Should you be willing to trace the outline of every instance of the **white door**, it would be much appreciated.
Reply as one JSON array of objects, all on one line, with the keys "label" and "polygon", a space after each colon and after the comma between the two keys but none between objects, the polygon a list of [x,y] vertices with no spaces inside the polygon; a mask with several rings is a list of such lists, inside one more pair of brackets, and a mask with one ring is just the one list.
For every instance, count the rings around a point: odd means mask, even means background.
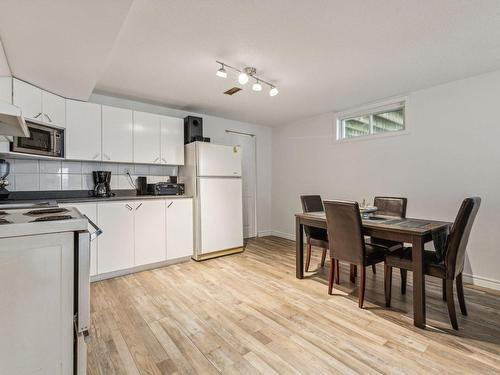
[{"label": "white door", "polygon": [[22,114],[25,118],[38,120],[39,121],[45,121],[42,117],[42,90],[34,86],[20,80],[14,79],[13,82],[13,104],[21,108]]},{"label": "white door", "polygon": [[[75,207],[82,215],[86,215],[91,221],[97,224],[97,203],[82,203],[80,204],[60,204],[60,207]],[[97,252],[98,240],[97,238],[90,242],[91,246],[90,257],[91,255],[90,264],[90,276],[95,276],[97,273]],[[88,229],[90,233],[94,232],[95,230],[89,223]]]},{"label": "white door", "polygon": [[163,116],[161,118],[161,161],[163,164],[176,165],[184,165],[184,124],[183,119]]},{"label": "white door", "polygon": [[101,105],[90,103],[72,100],[66,100],[66,110],[65,153],[67,159],[82,160],[101,160]]},{"label": "white door", "polygon": [[134,111],[133,114],[134,154],[134,162],[139,163],[161,163],[160,156],[160,116],[154,114],[142,112]]},{"label": "white door", "polygon": [[166,235],[167,247],[167,260],[191,256],[193,255],[193,203],[192,199],[174,199],[166,201],[166,225],[167,231]]},{"label": "white door", "polygon": [[0,374],[11,374],[22,375],[45,374],[64,375],[71,374],[73,370],[73,305],[74,295],[73,280],[74,258],[74,236],[72,232],[63,233],[0,239]]},{"label": "white door", "polygon": [[129,162],[133,162],[133,112],[130,110],[119,108],[106,106],[102,106],[102,161]]},{"label": "white door", "polygon": [[242,199],[242,186],[240,178],[198,178],[199,190],[199,203],[201,238],[201,253],[206,253],[243,246]]},{"label": "white door", "polygon": [[153,263],[166,260],[165,229],[165,200],[148,200],[146,201],[135,202],[134,206],[135,214],[135,266]]},{"label": "white door", "polygon": [[256,226],[256,158],[256,144],[254,136],[236,134],[232,132],[231,137],[232,144],[239,146],[242,154],[242,188],[243,210],[243,228],[244,238],[249,238],[257,236]]},{"label": "white door", "polygon": [[66,123],[66,119],[65,100],[64,98],[46,91],[42,90],[42,109],[43,115],[42,121],[52,125],[61,127],[65,127]]},{"label": "white door", "polygon": [[217,145],[205,142],[197,142],[198,164],[198,176],[202,177],[205,176],[229,176],[233,177],[241,176],[241,154],[240,149],[236,146]]},{"label": "white door", "polygon": [[134,207],[135,202],[111,202],[107,203],[98,203],[98,225],[103,231],[99,238],[99,246],[97,266],[99,275],[100,274],[129,268],[134,266]]}]

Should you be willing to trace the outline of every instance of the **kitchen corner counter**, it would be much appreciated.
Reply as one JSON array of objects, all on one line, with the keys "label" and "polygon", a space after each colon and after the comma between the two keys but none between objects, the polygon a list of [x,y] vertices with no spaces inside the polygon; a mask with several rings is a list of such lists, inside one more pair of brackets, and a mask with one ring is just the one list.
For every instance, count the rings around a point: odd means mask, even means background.
[{"label": "kitchen corner counter", "polygon": [[89,197],[75,198],[71,198],[55,199],[56,203],[66,204],[70,203],[105,202],[121,201],[142,200],[161,199],[165,200],[176,199],[189,199],[193,196],[183,195],[137,195],[129,196],[121,195],[119,196],[109,197],[105,198]]}]

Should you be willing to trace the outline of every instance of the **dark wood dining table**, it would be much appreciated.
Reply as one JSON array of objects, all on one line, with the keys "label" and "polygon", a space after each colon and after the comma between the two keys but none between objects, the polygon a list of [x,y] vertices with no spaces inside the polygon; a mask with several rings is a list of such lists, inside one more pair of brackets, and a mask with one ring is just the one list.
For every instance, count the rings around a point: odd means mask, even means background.
[{"label": "dark wood dining table", "polygon": [[[376,219],[362,218],[363,233],[368,236],[412,244],[413,280],[413,297],[414,325],[420,328],[424,328],[426,324],[425,293],[425,281],[423,255],[424,251],[424,244],[433,240],[433,234],[446,230],[450,227],[452,223],[432,220],[407,218],[403,219],[395,218],[388,218]],[[325,212],[313,212],[311,213],[299,213],[295,215],[296,219],[296,277],[300,279],[304,278],[304,226],[308,226],[326,229],[327,227]]]}]

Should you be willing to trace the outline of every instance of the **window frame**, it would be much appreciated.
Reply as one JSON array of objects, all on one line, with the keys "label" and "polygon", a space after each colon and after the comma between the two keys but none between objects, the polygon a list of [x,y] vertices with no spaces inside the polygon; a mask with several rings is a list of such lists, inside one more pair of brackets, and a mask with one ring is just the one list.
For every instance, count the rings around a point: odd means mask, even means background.
[{"label": "window frame", "polygon": [[[380,102],[374,103],[353,109],[336,113],[335,118],[336,142],[343,143],[358,141],[372,140],[381,138],[404,135],[409,133],[408,118],[408,97],[400,97]],[[392,111],[403,108],[404,130],[373,133],[373,129],[372,116],[381,113]],[[356,117],[363,117],[361,116],[370,117],[370,132],[369,134],[346,138],[344,136],[345,129],[344,128],[343,121]]]}]

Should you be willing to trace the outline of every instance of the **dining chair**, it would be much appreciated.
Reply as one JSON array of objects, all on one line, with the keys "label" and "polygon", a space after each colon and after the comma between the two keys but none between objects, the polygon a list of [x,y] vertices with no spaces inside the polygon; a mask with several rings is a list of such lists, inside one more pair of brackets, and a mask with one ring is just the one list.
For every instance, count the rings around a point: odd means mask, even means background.
[{"label": "dining chair", "polygon": [[[376,214],[378,215],[395,217],[400,218],[406,218],[407,198],[401,197],[396,197],[378,196],[374,198],[374,205],[377,209]],[[403,243],[395,241],[380,239],[375,238],[371,237],[369,242],[379,245],[385,246],[387,249],[387,251],[393,251],[403,247]],[[376,273],[376,267],[374,264],[372,268],[373,273]],[[406,277],[406,271],[403,276],[403,271],[401,271],[401,278]]]},{"label": "dining chair", "polygon": [[[306,226],[304,228],[306,236],[306,245],[307,251],[306,255],[305,270],[308,271],[311,257],[311,247],[316,246],[322,248],[321,268],[325,263],[327,250],[329,246],[328,243],[328,238],[327,231],[324,229]],[[313,212],[324,212],[323,202],[320,195],[302,195],[300,197],[303,210],[304,213]]]},{"label": "dining chair", "polygon": [[[445,288],[445,293],[442,298],[446,299],[450,320],[453,328],[458,331],[458,324],[455,311],[453,287],[453,282],[456,281],[457,293],[460,308],[463,315],[467,315],[464,295],[462,275],[466,249],[472,226],[480,206],[482,198],[476,197],[467,198],[463,201],[450,231],[447,237],[445,250],[441,260],[436,251],[424,250],[424,271],[426,275],[440,278],[444,280]],[[395,251],[386,255],[384,267],[385,279],[385,288],[386,306],[390,308],[391,298],[392,274],[392,267],[395,267],[406,270],[412,270],[412,249],[410,247]],[[406,284],[406,279],[401,282]]]},{"label": "dining chair", "polygon": [[363,232],[358,202],[336,201],[324,201],[326,213],[327,229],[331,262],[330,267],[328,293],[332,295],[334,275],[339,273],[338,261],[345,261],[361,268],[361,278],[359,284],[359,308],[363,307],[366,279],[366,267],[384,261],[385,248],[374,244],[366,244]]}]

